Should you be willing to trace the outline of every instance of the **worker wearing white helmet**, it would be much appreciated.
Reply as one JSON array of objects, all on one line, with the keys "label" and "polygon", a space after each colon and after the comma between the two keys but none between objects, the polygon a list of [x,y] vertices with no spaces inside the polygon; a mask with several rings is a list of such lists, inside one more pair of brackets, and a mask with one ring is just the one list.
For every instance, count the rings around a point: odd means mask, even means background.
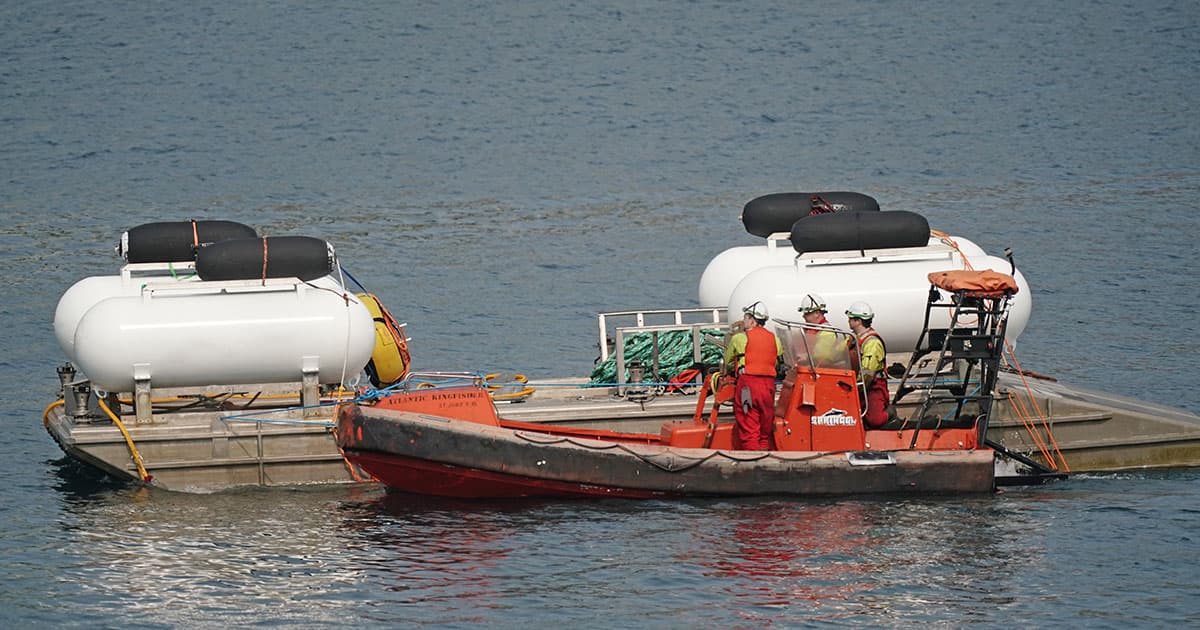
[{"label": "worker wearing white helmet", "polygon": [[801,301],[797,310],[801,313],[806,322],[812,324],[829,324],[824,315],[828,312],[826,303],[822,297],[814,293],[808,293]]},{"label": "worker wearing white helmet", "polygon": [[727,345],[724,357],[726,370],[736,374],[736,382],[734,406],[735,424],[733,434],[734,449],[751,450],[771,450],[773,446],[775,387],[777,364],[783,353],[782,345],[773,333],[764,327],[770,316],[765,304],[760,301],[743,308],[743,330],[732,335]]},{"label": "worker wearing white helmet", "polygon": [[888,421],[889,394],[885,369],[886,349],[883,339],[872,327],[874,316],[873,310],[867,302],[855,301],[845,312],[851,329],[857,337],[859,352],[859,370],[860,378],[866,390],[866,404],[863,415],[864,423],[871,428],[879,428]]},{"label": "worker wearing white helmet", "polygon": [[[810,328],[805,331],[807,335],[807,350],[815,366],[820,367],[834,367],[840,357],[843,361],[841,367],[845,367],[844,362],[845,353],[837,351],[837,334],[829,330],[822,330]],[[809,293],[801,299],[798,309],[806,323],[811,325],[832,326],[826,317],[827,308],[825,300],[819,295],[814,293]],[[798,357],[799,363],[807,363],[806,358]]]},{"label": "worker wearing white helmet", "polygon": [[870,326],[874,316],[872,307],[867,303],[863,301],[855,301],[846,311],[846,315],[849,317],[857,318],[865,321],[867,326]]}]

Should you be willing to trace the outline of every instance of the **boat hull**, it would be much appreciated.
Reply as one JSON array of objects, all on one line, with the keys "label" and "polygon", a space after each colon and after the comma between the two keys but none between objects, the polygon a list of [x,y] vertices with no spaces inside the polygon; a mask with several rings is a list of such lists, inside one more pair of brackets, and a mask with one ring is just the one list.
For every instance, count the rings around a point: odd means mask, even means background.
[{"label": "boat hull", "polygon": [[577,497],[663,498],[667,497],[781,495],[812,497],[898,493],[983,493],[994,489],[994,455],[991,450],[858,452],[764,452],[713,450],[624,443],[509,429],[408,412],[345,404],[339,411],[337,439],[347,459],[395,490],[419,494],[466,498]]},{"label": "boat hull", "polygon": [[[177,491],[208,492],[243,486],[348,483],[372,478],[346,465],[330,429],[335,420],[332,414],[281,424],[273,413],[264,423],[229,421],[227,411],[156,411],[151,424],[140,424],[127,408],[121,415],[156,487]],[[1200,465],[1200,419],[1193,413],[1043,380],[1032,380],[1034,406],[1052,432],[1066,462],[1065,471],[1077,473]],[[638,403],[615,398],[605,389],[582,389],[583,379],[555,381],[558,387],[539,388],[535,395],[520,404],[497,404],[502,421],[545,424],[550,430],[564,426],[588,429],[657,433],[664,422],[691,420],[696,404],[695,396],[669,395]],[[46,412],[46,428],[67,455],[124,481],[139,480],[126,440],[112,422],[100,417],[77,419],[60,404]],[[1041,462],[1025,424],[1009,400],[1003,397],[995,404],[988,437]],[[212,388],[158,392],[154,396],[214,394]],[[1019,379],[1004,373],[1000,384],[1009,391],[1022,386]],[[221,388],[228,391],[260,391],[263,385]],[[718,418],[721,423],[733,422],[730,412],[723,410]],[[511,496],[534,496],[538,492],[520,491]],[[1043,429],[1038,429],[1043,443],[1050,442]]]},{"label": "boat hull", "polygon": [[[62,403],[51,407],[44,415],[44,427],[66,455],[121,481],[140,482],[165,490],[194,493],[207,493],[242,487],[261,486],[265,487],[357,483],[372,479],[346,462],[332,437],[332,407],[320,407],[321,416],[305,416],[296,393],[287,396],[285,389],[259,385],[254,391],[262,392],[261,400],[275,400],[279,406],[257,405],[248,409],[188,409],[156,411],[152,423],[138,423],[132,414],[121,415],[123,430],[104,416],[76,418]],[[150,479],[143,479],[134,460],[134,448]],[[205,395],[217,396],[210,387]]]}]

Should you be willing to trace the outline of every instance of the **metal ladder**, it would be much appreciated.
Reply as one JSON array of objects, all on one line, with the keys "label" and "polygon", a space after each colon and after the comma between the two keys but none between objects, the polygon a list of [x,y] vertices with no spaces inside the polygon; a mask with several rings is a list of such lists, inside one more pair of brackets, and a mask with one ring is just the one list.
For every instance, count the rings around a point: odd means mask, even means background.
[{"label": "metal ladder", "polygon": [[911,445],[915,446],[920,429],[962,425],[966,423],[977,425],[982,444],[985,438],[1001,361],[1012,295],[1011,291],[987,292],[961,290],[950,293],[948,301],[932,286],[927,303],[923,330],[893,398],[894,403],[916,392],[925,393],[920,408],[908,421],[916,423]]},{"label": "metal ladder", "polygon": [[[924,327],[893,399],[893,404],[913,393],[925,394],[917,413],[904,422],[915,426],[909,448],[915,448],[921,429],[975,424],[980,443],[1030,468],[1033,473],[1019,478],[1026,481],[1065,477],[1059,473],[986,437],[1001,361],[1005,347],[1005,337],[1013,292],[1009,291],[985,292],[962,290],[950,292],[948,302],[936,287],[931,286],[925,314]],[[934,326],[930,322],[948,322],[946,329]]]}]

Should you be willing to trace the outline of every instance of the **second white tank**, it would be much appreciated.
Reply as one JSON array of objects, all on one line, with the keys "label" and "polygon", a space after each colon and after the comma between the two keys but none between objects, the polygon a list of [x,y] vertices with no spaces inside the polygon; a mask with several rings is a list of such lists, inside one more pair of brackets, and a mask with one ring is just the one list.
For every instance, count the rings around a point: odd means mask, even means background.
[{"label": "second white tank", "polygon": [[[772,318],[800,321],[799,304],[808,293],[818,294],[827,303],[829,323],[842,328],[848,328],[845,311],[853,301],[866,301],[875,311],[874,327],[885,340],[889,352],[912,352],[923,329],[925,312],[930,290],[929,272],[964,269],[963,257],[946,246],[928,246],[863,257],[856,252],[822,253],[795,257],[787,263],[762,266],[748,270],[719,305],[727,307],[731,320],[741,318],[741,308],[761,299],[767,304]],[[1032,308],[1030,288],[1022,274],[1017,269],[1013,274],[1020,290],[1012,299],[1006,338],[1014,344],[1028,322]],[[959,245],[972,269],[1009,273],[1013,270],[1007,260],[984,254],[976,247],[970,250]],[[931,322],[932,327],[949,327],[949,313],[938,309],[935,314],[944,320]],[[708,300],[718,299],[709,294]]]}]

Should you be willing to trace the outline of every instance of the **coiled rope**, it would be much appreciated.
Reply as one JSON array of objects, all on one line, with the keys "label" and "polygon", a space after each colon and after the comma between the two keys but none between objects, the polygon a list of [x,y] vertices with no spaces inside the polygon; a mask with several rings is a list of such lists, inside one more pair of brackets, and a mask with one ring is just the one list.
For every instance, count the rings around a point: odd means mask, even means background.
[{"label": "coiled rope", "polygon": [[[486,375],[485,380],[489,393],[493,400],[521,401],[536,393],[536,388],[529,385],[529,379],[523,374],[511,374],[494,373]],[[505,380],[500,379],[505,376]]]}]

